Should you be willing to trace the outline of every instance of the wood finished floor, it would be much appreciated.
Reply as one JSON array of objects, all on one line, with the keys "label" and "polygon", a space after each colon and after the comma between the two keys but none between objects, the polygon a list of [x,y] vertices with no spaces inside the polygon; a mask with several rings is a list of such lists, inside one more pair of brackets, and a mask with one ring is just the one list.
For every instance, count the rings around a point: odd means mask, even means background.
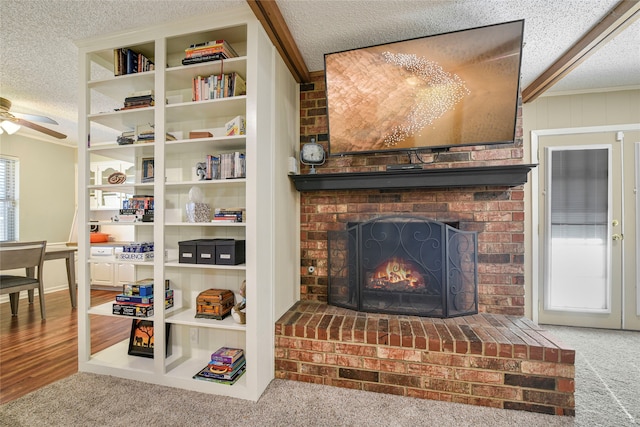
[{"label": "wood finished floor", "polygon": [[[0,304],[0,405],[9,402],[49,384],[76,373],[78,369],[77,338],[77,309],[72,308],[67,290],[45,294],[46,320],[41,321],[38,297],[30,306],[25,298],[20,300],[17,318],[11,316],[9,302]],[[92,342],[92,352],[96,352],[123,340],[129,336],[131,320],[127,318],[119,318],[100,316],[91,316]],[[117,292],[109,291],[92,291],[92,305],[112,301]]]}]

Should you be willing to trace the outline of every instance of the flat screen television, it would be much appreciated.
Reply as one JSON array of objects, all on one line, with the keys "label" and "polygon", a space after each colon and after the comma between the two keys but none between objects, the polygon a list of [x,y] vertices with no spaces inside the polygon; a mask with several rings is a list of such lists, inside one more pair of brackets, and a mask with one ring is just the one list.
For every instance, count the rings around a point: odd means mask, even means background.
[{"label": "flat screen television", "polygon": [[514,141],[518,103],[524,20],[504,23],[333,53],[324,55],[329,135],[329,154],[334,155],[429,149],[460,146],[510,143]]}]

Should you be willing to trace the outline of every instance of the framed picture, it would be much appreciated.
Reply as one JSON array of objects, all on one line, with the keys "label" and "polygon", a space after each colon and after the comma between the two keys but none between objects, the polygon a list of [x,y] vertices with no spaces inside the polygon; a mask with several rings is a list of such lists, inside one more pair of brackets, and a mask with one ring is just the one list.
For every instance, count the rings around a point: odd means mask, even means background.
[{"label": "framed picture", "polygon": [[[154,328],[153,321],[141,319],[134,319],[132,322],[129,344],[128,353],[130,355],[153,358],[154,344]],[[168,355],[170,346],[168,344],[169,340],[170,324],[166,324],[166,337],[165,341]]]},{"label": "framed picture", "polygon": [[141,181],[144,183],[153,182],[154,180],[154,158],[142,158],[142,177]]}]

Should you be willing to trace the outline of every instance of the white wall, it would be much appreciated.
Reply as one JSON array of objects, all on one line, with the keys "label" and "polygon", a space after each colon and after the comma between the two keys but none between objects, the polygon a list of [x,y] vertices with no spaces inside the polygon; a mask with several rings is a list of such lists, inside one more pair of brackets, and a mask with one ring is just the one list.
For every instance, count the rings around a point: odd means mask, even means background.
[{"label": "white wall", "polygon": [[[523,109],[523,130],[525,163],[537,163],[537,158],[531,156],[531,131],[536,130],[631,124],[640,122],[640,89],[634,89],[541,97],[530,103],[524,104]],[[527,214],[525,225],[525,315],[533,319],[533,309],[538,306],[532,299],[534,285],[533,280],[534,275],[532,270],[533,260],[536,255],[532,246],[533,233],[537,233],[538,224],[532,224],[532,201],[531,184],[532,174],[529,174],[529,182],[525,187],[525,207]]]},{"label": "white wall", "polygon": [[[46,240],[50,243],[67,242],[75,210],[76,190],[76,173],[77,149],[72,146],[43,141],[25,136],[19,132],[13,135],[0,134],[0,154],[18,158],[20,163],[19,190],[19,241],[37,240]],[[46,261],[44,268],[46,292],[68,288],[65,264],[64,260]],[[8,300],[8,296],[3,294],[1,302]],[[22,292],[22,298],[26,297],[26,292]]]}]

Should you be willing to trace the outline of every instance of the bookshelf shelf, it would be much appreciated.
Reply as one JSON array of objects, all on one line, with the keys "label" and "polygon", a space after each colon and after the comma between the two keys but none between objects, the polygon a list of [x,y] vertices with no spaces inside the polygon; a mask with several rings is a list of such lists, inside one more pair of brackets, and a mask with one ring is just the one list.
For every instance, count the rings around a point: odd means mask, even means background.
[{"label": "bookshelf shelf", "polygon": [[147,71],[139,73],[108,77],[103,79],[91,81],[87,83],[89,89],[108,96],[112,98],[123,100],[130,93],[153,88],[155,79],[155,71]]},{"label": "bookshelf shelf", "polygon": [[147,107],[129,110],[106,112],[91,114],[88,117],[92,122],[122,132],[134,129],[139,125],[149,123],[154,123],[155,117],[155,107]]},{"label": "bookshelf shelf", "polygon": [[207,119],[218,116],[231,118],[240,115],[244,114],[246,106],[246,96],[236,96],[232,97],[198,101],[192,101],[175,104],[166,105],[166,111],[169,123]]},{"label": "bookshelf shelf", "polygon": [[168,92],[180,90],[190,85],[194,76],[201,75],[220,74],[221,70],[225,73],[237,72],[246,77],[246,69],[247,57],[237,57],[219,61],[215,61],[174,67],[167,69],[166,77],[167,81],[166,86]]}]

